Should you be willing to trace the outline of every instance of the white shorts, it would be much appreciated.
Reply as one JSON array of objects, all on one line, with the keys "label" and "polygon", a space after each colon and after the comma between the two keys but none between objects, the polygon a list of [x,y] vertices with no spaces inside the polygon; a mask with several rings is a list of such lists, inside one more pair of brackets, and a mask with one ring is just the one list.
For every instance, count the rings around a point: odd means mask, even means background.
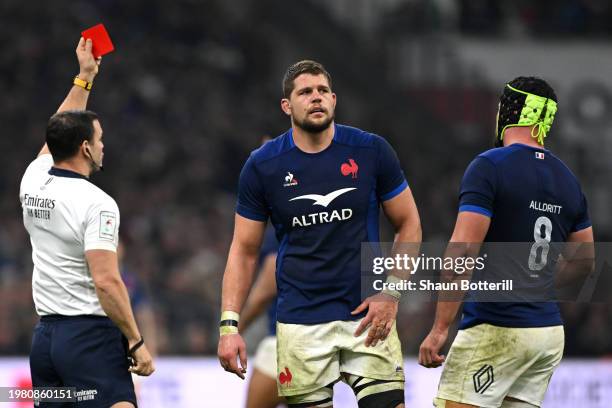
[{"label": "white shorts", "polygon": [[499,408],[505,397],[512,397],[540,407],[554,370],[560,362],[564,347],[564,326],[525,328],[510,328],[494,326],[489,324],[481,324],[470,328],[459,331],[448,354],[441,377],[435,406],[441,407],[445,406],[438,399],[470,404],[485,408]]},{"label": "white shorts", "polygon": [[272,379],[276,379],[277,375],[277,351],[276,336],[266,336],[259,344],[254,359],[254,368]]},{"label": "white shorts", "polygon": [[277,323],[277,333],[278,369],[277,382],[280,396],[291,396],[308,394],[326,387],[342,378],[341,373],[371,379],[401,381],[403,390],[404,373],[401,346],[395,324],[386,340],[378,343],[375,347],[365,347],[368,329],[357,338],[353,335],[361,320],[355,321],[335,321],[321,324],[307,325]]}]

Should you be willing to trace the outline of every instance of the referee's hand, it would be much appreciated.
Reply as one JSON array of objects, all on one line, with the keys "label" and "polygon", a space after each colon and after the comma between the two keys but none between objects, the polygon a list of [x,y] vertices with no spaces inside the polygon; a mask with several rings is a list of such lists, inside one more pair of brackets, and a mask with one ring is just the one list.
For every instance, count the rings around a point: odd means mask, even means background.
[{"label": "referee's hand", "polygon": [[93,42],[90,38],[86,40],[82,37],[81,37],[76,49],[77,58],[79,63],[79,78],[87,81],[91,83],[96,75],[97,75],[101,61],[101,57],[95,59],[92,53]]},{"label": "referee's hand", "polygon": [[[247,360],[246,345],[242,337],[239,333],[234,334],[220,335],[218,349],[218,356],[220,363],[224,370],[235,374],[242,379],[244,380],[247,367]],[[238,366],[237,359],[240,359],[240,367]]]},{"label": "referee's hand", "polygon": [[136,364],[136,365],[130,367],[129,371],[135,374],[142,376],[148,376],[152,374],[155,370],[153,359],[146,346],[144,344],[134,352],[132,356]]}]

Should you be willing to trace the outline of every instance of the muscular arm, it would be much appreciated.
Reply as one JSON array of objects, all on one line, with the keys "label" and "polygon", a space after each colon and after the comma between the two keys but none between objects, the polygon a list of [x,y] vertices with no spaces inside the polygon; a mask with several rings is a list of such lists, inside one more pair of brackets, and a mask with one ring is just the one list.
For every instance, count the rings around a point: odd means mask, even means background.
[{"label": "muscular arm", "polygon": [[242,311],[239,326],[239,332],[245,330],[265,309],[276,295],[277,291],[275,276],[276,264],[277,255],[274,253],[265,257],[262,265],[261,270]]},{"label": "muscular arm", "polygon": [[595,255],[593,231],[592,226],[572,233],[568,236],[566,247],[559,260],[556,266],[555,277],[557,288],[561,288],[567,285],[573,286],[581,281],[593,271],[595,264]]},{"label": "muscular arm", "polygon": [[[480,244],[484,241],[490,225],[490,218],[484,215],[472,212],[460,212],[457,218],[455,228],[448,247],[444,256],[455,258],[468,256],[473,257],[477,256],[480,248]],[[443,331],[447,330],[454,320],[461,305],[462,301],[438,301],[436,311],[435,321],[432,330]],[[443,280],[452,280],[458,277],[451,270],[443,275]],[[456,298],[458,293],[453,293],[447,298]],[[466,279],[470,276],[463,275],[459,278]],[[444,293],[440,297],[445,298]],[[468,243],[472,245],[465,245]]]},{"label": "muscular arm", "polygon": [[[88,82],[92,82],[97,74],[101,59],[94,59],[92,52],[92,41],[81,38],[77,46],[76,52],[80,68],[78,76],[81,79]],[[57,110],[59,112],[70,110],[85,110],[86,108],[90,92],[79,86],[73,85],[68,94]],[[49,154],[50,152],[46,143],[37,155]]]},{"label": "muscular arm", "polygon": [[140,340],[141,336],[134,318],[127,290],[121,278],[118,267],[117,254],[114,252],[106,250],[90,250],[85,252],[86,257],[92,276],[98,297],[102,307],[108,316],[119,328],[126,337],[131,346]]},{"label": "muscular arm", "polygon": [[233,311],[240,314],[252,283],[254,273],[256,266],[260,248],[263,238],[266,223],[258,221],[254,221],[236,214],[235,219],[235,223],[234,234],[223,279],[222,292],[222,311]]},{"label": "muscular arm", "polygon": [[[234,234],[223,279],[222,292],[222,312],[230,311],[240,313],[251,285],[265,228],[265,222],[251,220],[236,213]],[[219,337],[218,354],[221,365],[226,371],[234,373],[244,380],[247,366],[246,344],[239,333],[228,334]],[[236,358],[240,358],[240,368],[237,363]]]},{"label": "muscular arm", "polygon": [[[449,327],[454,320],[463,301],[453,299],[462,299],[462,293],[453,292],[449,293],[441,291],[437,302],[435,319],[432,329],[421,345],[419,351],[419,364],[429,368],[440,366],[446,358],[439,354],[447,339]],[[490,225],[490,218],[482,214],[464,211],[459,213],[453,234],[445,252],[444,258],[475,257],[479,253],[480,247],[486,236]],[[464,274],[458,276],[453,270],[446,270],[442,272],[441,281],[449,281],[470,279],[472,272],[466,270]]]},{"label": "muscular arm", "polygon": [[[133,314],[127,290],[120,276],[116,252],[96,249],[86,251],[85,254],[101,306],[108,316],[118,327],[127,339],[130,350],[142,339]],[[130,354],[134,361],[134,365],[129,368],[132,373],[147,376],[153,373],[155,369],[152,358],[145,343]]]},{"label": "muscular arm", "polygon": [[[422,237],[420,221],[417,208],[410,190],[407,188],[395,197],[383,202],[383,211],[395,229],[395,235],[393,252],[414,256],[418,254]],[[368,308],[368,312],[355,331],[354,335],[359,336],[369,327],[368,335],[365,341],[366,347],[375,346],[379,340],[384,340],[390,333],[397,317],[398,305],[396,294],[384,291],[383,292],[367,298],[351,313],[355,316]],[[401,280],[408,277],[409,271],[396,271],[389,272]],[[398,245],[402,243],[414,245]]]},{"label": "muscular arm", "polygon": [[[395,231],[394,243],[411,243],[420,244],[422,240],[422,232],[419,213],[411,191],[408,187],[402,193],[391,199],[383,202],[382,206],[385,214],[393,226]],[[411,253],[407,254],[411,256],[417,256],[419,249],[419,245],[412,245],[406,248]]]}]

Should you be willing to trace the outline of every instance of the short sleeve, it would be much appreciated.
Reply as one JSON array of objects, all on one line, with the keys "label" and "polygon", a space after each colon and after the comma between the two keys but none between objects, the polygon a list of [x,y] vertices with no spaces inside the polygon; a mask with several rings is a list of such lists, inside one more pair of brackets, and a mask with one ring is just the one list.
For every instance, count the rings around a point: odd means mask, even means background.
[{"label": "short sleeve", "polygon": [[581,191],[581,200],[579,209],[575,224],[574,225],[571,232],[576,232],[587,228],[592,226],[588,210],[588,204],[585,196]]},{"label": "short sleeve", "polygon": [[84,249],[85,251],[99,249],[107,250],[116,252],[119,239],[119,233],[120,215],[118,207],[113,199],[109,197],[105,197],[98,202],[92,205],[89,210],[86,217],[86,223]]},{"label": "short sleeve", "polygon": [[244,165],[240,175],[238,191],[238,197],[236,211],[241,216],[257,221],[267,221],[268,217],[268,208],[265,199],[263,186],[255,168],[253,156],[251,156]]},{"label": "short sleeve", "polygon": [[478,213],[491,217],[493,216],[493,208],[497,182],[496,169],[493,163],[489,160],[483,157],[477,157],[468,167],[465,173],[461,184],[459,202],[459,212],[465,211]]},{"label": "short sleeve", "polygon": [[[29,164],[22,178],[20,190],[23,190],[24,186],[31,182],[40,183],[40,177],[47,173],[54,163],[51,154],[43,154],[39,156]],[[23,199],[23,195],[20,191],[20,199]]]},{"label": "short sleeve", "polygon": [[54,163],[53,159],[51,154],[42,154],[32,161],[26,170],[26,174],[32,172],[47,173]]},{"label": "short sleeve", "polygon": [[378,160],[377,189],[377,193],[379,201],[386,201],[391,199],[398,195],[409,186],[406,180],[396,153],[388,142],[384,139],[380,137]]}]

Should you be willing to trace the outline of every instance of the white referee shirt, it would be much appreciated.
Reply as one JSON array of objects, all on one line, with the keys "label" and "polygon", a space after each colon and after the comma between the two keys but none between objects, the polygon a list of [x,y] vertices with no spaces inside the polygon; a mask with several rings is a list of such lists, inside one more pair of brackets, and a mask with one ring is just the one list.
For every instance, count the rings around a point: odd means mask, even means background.
[{"label": "white referee shirt", "polygon": [[21,181],[20,192],[24,224],[30,236],[34,268],[32,277],[33,297],[37,313],[42,316],[51,314],[70,315],[106,315],[100,304],[85,256],[85,251],[96,249],[116,251],[118,243],[118,234],[120,218],[118,206],[110,196],[91,183],[83,176],[71,171],[52,168],[53,160],[50,154],[40,156],[29,165]]}]

